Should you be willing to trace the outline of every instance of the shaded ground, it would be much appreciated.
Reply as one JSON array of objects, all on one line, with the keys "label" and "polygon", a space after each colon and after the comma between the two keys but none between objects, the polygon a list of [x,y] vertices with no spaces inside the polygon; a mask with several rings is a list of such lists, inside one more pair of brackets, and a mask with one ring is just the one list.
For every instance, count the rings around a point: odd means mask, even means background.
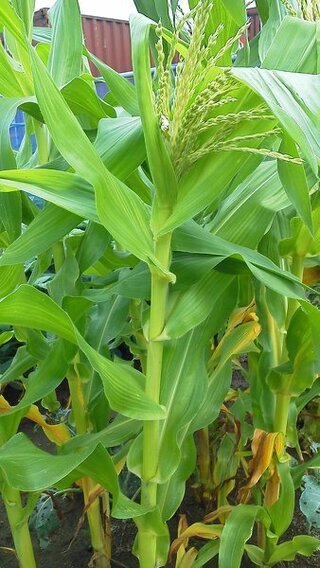
[{"label": "shaded ground", "polygon": [[[36,534],[32,534],[37,564],[37,568],[87,568],[92,555],[87,524],[83,524],[74,540],[74,536],[77,531],[78,523],[83,511],[83,502],[81,493],[73,493],[58,496],[55,500],[56,510],[59,520],[59,527],[50,534],[50,543],[46,549],[41,551]],[[136,530],[134,523],[130,521],[124,521],[112,520],[112,568],[138,568],[138,562],[131,552]],[[179,513],[186,514],[189,524],[202,520],[207,511],[195,501],[193,491],[189,489],[177,515],[170,522],[170,531],[173,540],[176,536],[179,517]],[[308,528],[297,501],[296,511],[292,524],[283,540],[289,540],[299,534],[308,534]],[[46,437],[28,421],[22,421],[22,430],[40,447],[44,450],[50,451],[51,446]],[[0,547],[12,548],[13,546],[4,508],[0,499]],[[283,567],[294,568],[318,568],[320,564],[320,552],[311,558],[299,557],[293,562],[279,565]],[[18,562],[13,552],[5,552],[0,549],[0,568],[18,568]],[[240,374],[234,376],[235,388],[247,388]],[[244,557],[241,568],[253,568],[253,564],[248,559]],[[213,560],[207,564],[207,568],[218,568],[217,560]],[[192,542],[198,549],[205,541],[199,541]],[[316,536],[320,537],[320,530]],[[172,564],[167,568],[173,568]]]},{"label": "shaded ground", "polygon": [[[51,536],[49,546],[44,550],[40,550],[36,536],[33,533],[33,539],[38,568],[87,568],[92,555],[90,549],[88,529],[86,523],[81,528],[75,541],[70,545],[83,509],[81,494],[74,494],[63,498],[59,496],[59,506],[60,526]],[[139,564],[136,558],[132,556],[131,550],[136,530],[133,522],[113,520],[112,525],[112,539],[113,553],[112,568],[138,568]],[[201,521],[205,513],[204,509],[199,505],[194,503],[193,496],[189,493],[179,511],[186,514],[190,524],[197,521]],[[320,564],[320,555],[319,553],[310,558],[298,557],[294,562],[278,565],[289,568],[318,568]],[[286,538],[290,539],[299,534],[308,533],[304,518],[297,507],[295,517],[291,526],[287,533]],[[2,503],[0,503],[0,546],[12,547],[11,535],[6,520]],[[17,560],[12,553],[5,553],[0,551],[0,568],[18,568]],[[170,523],[170,530],[173,538],[176,536],[178,517],[174,517]],[[242,568],[253,568],[254,566],[247,557],[243,559]],[[214,560],[207,564],[207,568],[217,568],[218,563]],[[192,544],[200,546],[203,542],[197,541]]]}]

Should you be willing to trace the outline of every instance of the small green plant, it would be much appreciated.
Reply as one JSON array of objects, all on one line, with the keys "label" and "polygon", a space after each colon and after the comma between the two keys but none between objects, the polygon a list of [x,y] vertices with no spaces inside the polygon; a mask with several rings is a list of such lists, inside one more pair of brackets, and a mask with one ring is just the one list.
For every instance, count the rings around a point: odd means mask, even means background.
[{"label": "small green plant", "polygon": [[303,477],[303,490],[300,497],[299,503],[300,509],[306,518],[310,528],[320,529],[320,493],[319,472],[316,472],[316,474],[312,476],[308,475]]}]

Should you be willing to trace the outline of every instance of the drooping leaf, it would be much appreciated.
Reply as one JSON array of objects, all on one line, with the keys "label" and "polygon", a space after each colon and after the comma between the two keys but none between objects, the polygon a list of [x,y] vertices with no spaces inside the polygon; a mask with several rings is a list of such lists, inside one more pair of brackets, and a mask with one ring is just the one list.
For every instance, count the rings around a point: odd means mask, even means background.
[{"label": "drooping leaf", "polygon": [[[90,346],[80,334],[74,325],[68,314],[47,296],[34,288],[24,284],[15,292],[0,300],[0,321],[5,324],[21,326],[34,329],[44,330],[55,334],[80,347],[95,370],[101,375],[106,395],[110,401],[111,407],[125,415],[135,418],[145,418],[150,419],[163,418],[165,414],[164,409],[147,397],[143,390],[143,384],[144,376],[133,368],[112,362],[101,355]],[[30,321],[30,309],[34,315]],[[132,398],[132,404],[128,401]]]},{"label": "drooping leaf", "polygon": [[[248,85],[263,98],[288,134],[300,147],[304,158],[309,163],[315,174],[317,174],[317,168],[320,156],[319,134],[319,104],[314,99],[312,93],[319,89],[320,81],[319,75],[296,74],[279,71],[270,71],[266,69],[250,68],[233,68],[233,75]],[[305,113],[305,103],[309,107]]]},{"label": "drooping leaf", "polygon": [[290,561],[294,560],[297,554],[300,554],[307,557],[312,555],[318,548],[319,550],[320,543],[319,539],[311,536],[304,535],[300,535],[295,537],[290,541],[277,545],[275,550],[272,554],[269,560],[270,565],[273,566],[281,562],[286,561]]},{"label": "drooping leaf", "polygon": [[[147,208],[140,198],[106,169],[98,155],[64,101],[62,96],[48,74],[47,70],[32,48],[30,51],[37,98],[48,128],[55,144],[70,165],[74,167],[75,171],[95,187],[97,211],[102,223],[120,243],[143,260],[151,262],[154,257],[152,235],[150,227],[150,215]],[[83,156],[87,157],[83,161]]]}]

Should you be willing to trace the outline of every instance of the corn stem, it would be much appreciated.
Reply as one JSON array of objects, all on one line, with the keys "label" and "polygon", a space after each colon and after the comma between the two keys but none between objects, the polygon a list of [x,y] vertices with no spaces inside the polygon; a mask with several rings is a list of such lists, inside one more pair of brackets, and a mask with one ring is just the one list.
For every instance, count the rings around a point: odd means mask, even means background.
[{"label": "corn stem", "polygon": [[[159,402],[162,372],[163,342],[156,340],[164,329],[166,308],[169,285],[168,280],[154,271],[151,275],[151,295],[150,318],[148,350],[147,354],[146,393],[154,402]],[[152,508],[157,505],[157,483],[154,479],[158,470],[160,424],[158,420],[144,422],[143,437],[143,453],[141,503]],[[157,544],[157,535],[150,534],[147,539],[143,533],[138,535],[139,546],[140,568],[152,568],[156,566]],[[155,245],[155,253],[158,260],[164,267],[169,268],[171,252],[171,232],[158,239]],[[160,212],[159,223],[164,222],[170,212],[165,209]]]},{"label": "corn stem", "polygon": [[289,395],[278,393],[276,397],[275,417],[274,424],[274,429],[276,432],[280,432],[286,435],[287,426],[289,409],[290,401],[292,396]]},{"label": "corn stem", "polygon": [[24,517],[24,513],[20,493],[19,491],[5,484],[2,495],[3,497],[9,523],[20,568],[36,568],[36,564],[29,530],[28,523],[28,517]]},{"label": "corn stem", "polygon": [[[110,568],[111,556],[111,540],[104,533],[101,517],[99,496],[91,501],[91,494],[95,486],[95,482],[90,477],[86,477],[81,480],[84,500],[89,527],[92,547],[94,552],[93,562],[96,568]],[[87,412],[81,377],[77,364],[79,359],[75,356],[74,363],[67,376],[72,404],[72,408],[77,434],[86,434],[88,426]]]}]

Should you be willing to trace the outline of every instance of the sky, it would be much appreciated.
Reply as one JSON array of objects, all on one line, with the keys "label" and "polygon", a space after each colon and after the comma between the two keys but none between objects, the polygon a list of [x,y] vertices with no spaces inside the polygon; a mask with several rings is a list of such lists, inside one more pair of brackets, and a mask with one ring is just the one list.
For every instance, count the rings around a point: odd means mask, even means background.
[{"label": "sky", "polygon": [[[129,16],[135,9],[133,0],[79,0],[80,8],[83,14],[98,16],[102,16],[110,18],[115,18],[127,20]],[[50,7],[53,5],[55,0],[36,0],[36,10],[37,10],[43,7]],[[187,10],[188,2],[187,0],[180,0],[180,4],[184,10]]]},{"label": "sky", "polygon": [[[130,13],[135,12],[135,8],[133,0],[79,0],[80,8],[83,14],[99,16],[103,16],[111,18],[128,19]],[[36,0],[36,10],[43,7],[50,7],[54,4],[54,0]],[[186,6],[188,0],[182,0],[181,5]]]}]

